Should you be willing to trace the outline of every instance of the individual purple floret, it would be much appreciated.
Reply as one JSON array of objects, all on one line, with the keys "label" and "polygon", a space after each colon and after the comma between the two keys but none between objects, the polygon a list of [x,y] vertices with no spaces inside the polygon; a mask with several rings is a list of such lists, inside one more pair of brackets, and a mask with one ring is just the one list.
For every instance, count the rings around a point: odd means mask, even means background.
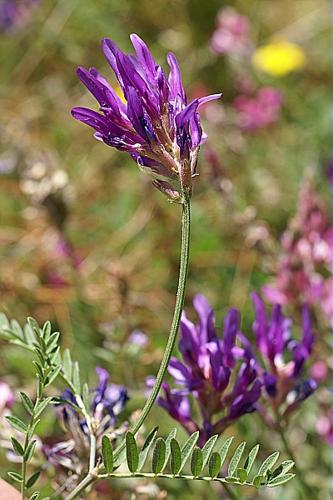
[{"label": "individual purple floret", "polygon": [[256,344],[262,359],[262,366],[259,368],[265,389],[263,393],[267,396],[274,412],[279,414],[283,418],[287,417],[307,398],[316,390],[317,384],[314,379],[303,379],[304,365],[312,351],[314,340],[310,311],[306,305],[302,307],[302,339],[297,341],[292,339],[291,334],[292,321],[285,317],[279,304],[274,305],[270,318],[262,299],[254,292],[252,298],[255,311],[255,317],[253,328]]},{"label": "individual purple floret", "polygon": [[[200,322],[194,325],[183,312],[181,323],[181,334],[179,348],[184,362],[172,357],[169,366],[169,372],[180,389],[170,389],[168,385],[164,384],[164,397],[159,399],[159,404],[189,432],[200,430],[200,441],[205,442],[211,435],[223,432],[226,427],[245,414],[255,411],[261,391],[261,383],[258,378],[256,367],[256,362],[250,350],[237,347],[236,340],[240,325],[240,313],[234,309],[230,309],[225,318],[222,338],[218,337],[216,332],[214,314],[206,298],[202,295],[196,295],[193,304]],[[195,399],[199,407],[202,421],[199,425],[194,421],[190,408],[190,393]]]},{"label": "individual purple floret", "polygon": [[205,138],[202,131],[198,110],[201,104],[219,98],[222,94],[216,94],[196,99],[188,105],[177,60],[171,52],[167,57],[170,70],[168,78],[162,68],[157,64],[147,46],[135,33],[130,36],[136,55],[123,53],[111,39],[103,38],[102,45],[103,52],[115,75],[124,96],[125,102],[120,98],[110,84],[94,68],[86,69],[79,66],[77,73],[80,79],[97,100],[99,104],[99,112],[83,107],[75,107],[72,111],[72,116],[95,129],[95,137],[108,145],[129,153],[140,169],[152,176],[154,185],[174,201],[181,200],[181,191],[191,192],[192,178],[196,173],[196,167],[198,151]]}]

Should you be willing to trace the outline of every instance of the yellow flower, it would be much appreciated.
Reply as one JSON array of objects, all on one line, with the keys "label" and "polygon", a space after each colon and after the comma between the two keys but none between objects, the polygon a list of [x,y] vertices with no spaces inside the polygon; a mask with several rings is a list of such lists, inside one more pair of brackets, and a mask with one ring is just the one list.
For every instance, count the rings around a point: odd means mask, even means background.
[{"label": "yellow flower", "polygon": [[272,41],[271,43],[262,46],[255,50],[252,56],[252,62],[254,66],[263,71],[277,77],[284,76],[291,72],[302,68],[306,62],[306,56],[302,49],[298,46],[290,42],[281,40],[282,41]]}]

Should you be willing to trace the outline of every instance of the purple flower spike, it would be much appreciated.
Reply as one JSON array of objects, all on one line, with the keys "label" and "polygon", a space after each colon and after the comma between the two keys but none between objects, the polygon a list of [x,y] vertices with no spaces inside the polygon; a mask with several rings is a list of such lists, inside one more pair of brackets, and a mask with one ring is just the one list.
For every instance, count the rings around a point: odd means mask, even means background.
[{"label": "purple flower spike", "polygon": [[279,408],[282,415],[287,418],[299,405],[316,390],[317,385],[313,379],[303,380],[304,365],[309,358],[313,348],[314,336],[309,308],[305,304],[302,308],[302,338],[298,340],[291,339],[291,320],[283,315],[281,305],[274,304],[270,318],[262,299],[256,294],[252,294],[255,311],[255,319],[253,326],[257,347],[263,360],[257,362],[257,369],[261,374],[262,381],[265,388],[265,394],[274,411]]},{"label": "purple flower spike", "polygon": [[81,107],[72,108],[73,117],[95,129],[95,138],[114,148],[129,153],[140,169],[149,174],[153,179],[153,184],[172,201],[182,202],[182,192],[192,193],[192,178],[196,173],[196,166],[199,149],[204,140],[198,110],[200,105],[211,100],[220,98],[222,94],[216,94],[195,100],[188,104],[183,86],[178,63],[174,55],[170,53],[167,58],[170,68],[168,79],[161,66],[156,63],[148,47],[135,33],[130,36],[136,55],[125,55],[111,39],[102,40],[102,50],[116,77],[126,103],[122,101],[111,86],[98,72],[95,68],[88,69],[78,68],[77,73],[79,78],[99,103],[99,112]]},{"label": "purple flower spike", "polygon": [[[234,309],[230,309],[225,318],[222,340],[218,337],[215,328],[214,313],[206,298],[202,295],[195,295],[193,302],[199,320],[197,324],[192,323],[183,312],[181,323],[181,333],[179,345],[180,351],[183,357],[183,362],[175,358],[171,359],[168,370],[174,381],[182,389],[170,389],[168,385],[164,385],[164,397],[159,399],[159,404],[189,432],[198,429],[200,433],[200,443],[202,443],[215,433],[220,433],[231,423],[245,414],[255,411],[257,401],[260,396],[262,383],[258,380],[255,360],[249,349],[236,346],[236,338],[240,333],[240,313]],[[189,394],[195,398],[201,414],[201,424],[192,421],[189,411]],[[186,409],[187,413],[180,412],[181,405]]]}]

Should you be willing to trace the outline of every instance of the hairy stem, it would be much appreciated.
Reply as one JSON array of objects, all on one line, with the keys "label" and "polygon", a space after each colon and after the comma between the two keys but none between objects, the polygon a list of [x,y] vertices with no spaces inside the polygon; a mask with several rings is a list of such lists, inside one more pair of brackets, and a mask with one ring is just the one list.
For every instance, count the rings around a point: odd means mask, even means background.
[{"label": "hairy stem", "polygon": [[[182,225],[181,248],[179,274],[174,313],[170,331],[168,339],[161,363],[157,374],[155,383],[151,393],[137,421],[130,430],[135,435],[142,426],[155,402],[161,387],[171,356],[176,340],[182,311],[184,302],[189,260],[190,238],[190,198],[188,194],[184,192],[183,196],[182,213]],[[90,485],[98,479],[97,475],[94,475],[90,469],[88,474],[65,499],[70,500],[75,498]],[[125,440],[117,448],[114,453],[114,459],[117,460],[122,452],[125,448]]]},{"label": "hairy stem", "polygon": [[[38,405],[41,400],[42,394],[42,390],[40,390],[40,396],[37,396],[34,405],[30,421],[28,425],[27,432],[25,438],[23,451],[27,452],[26,451],[30,443],[32,438],[29,438],[29,433],[36,421],[35,412]],[[22,458],[21,471],[22,480],[21,485],[21,494],[22,500],[25,500],[26,496],[26,492],[27,470],[27,458],[25,453]]]},{"label": "hairy stem", "polygon": [[[182,227],[181,250],[179,275],[174,314],[168,339],[162,360],[156,378],[152,391],[144,407],[138,420],[130,430],[135,435],[140,429],[148,415],[158,395],[169,363],[176,340],[184,302],[187,277],[189,260],[190,240],[190,199],[188,195],[184,195],[182,218]],[[125,441],[123,441],[114,452],[114,459],[116,460],[125,447]]]}]

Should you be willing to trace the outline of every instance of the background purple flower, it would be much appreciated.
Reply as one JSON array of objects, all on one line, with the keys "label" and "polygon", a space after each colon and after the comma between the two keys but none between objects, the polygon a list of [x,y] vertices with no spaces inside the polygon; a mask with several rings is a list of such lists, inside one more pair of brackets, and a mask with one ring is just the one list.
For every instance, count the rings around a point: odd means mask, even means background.
[{"label": "background purple flower", "polygon": [[255,311],[255,317],[253,328],[256,343],[261,359],[258,363],[258,369],[262,379],[266,396],[274,412],[277,412],[284,417],[288,417],[299,405],[317,389],[317,382],[312,378],[304,379],[304,369],[313,349],[314,339],[310,312],[307,306],[303,306],[302,313],[302,335],[300,340],[294,340],[291,335],[292,321],[285,317],[280,304],[274,304],[270,316],[263,301],[257,294],[253,292],[252,297]]},{"label": "background purple flower", "polygon": [[239,124],[241,128],[247,131],[252,132],[262,129],[271,125],[278,119],[282,103],[282,97],[279,91],[272,87],[263,87],[258,90],[255,96],[240,95],[235,99],[233,104],[239,115]]},{"label": "background purple flower", "polygon": [[25,25],[29,18],[32,12],[32,9],[37,6],[40,2],[40,0],[0,0],[0,32],[11,32]]},{"label": "background purple flower", "polygon": [[250,22],[247,17],[239,14],[236,10],[231,7],[224,7],[219,12],[217,16],[217,26],[211,38],[210,44],[212,51],[218,54],[223,54],[243,56],[249,53],[251,49],[250,30]]},{"label": "background purple flower", "polygon": [[[159,404],[190,433],[199,428],[201,443],[215,433],[221,433],[229,425],[243,415],[255,411],[257,402],[260,396],[261,384],[257,377],[256,363],[250,351],[236,346],[236,338],[238,334],[240,325],[240,316],[238,310],[230,309],[225,318],[222,338],[218,337],[215,327],[214,313],[207,300],[203,295],[195,295],[193,304],[198,316],[199,322],[195,324],[190,321],[184,312],[181,321],[181,332],[179,346],[183,361],[171,358],[168,370],[174,381],[181,388],[171,389],[168,384],[163,384],[164,397],[159,398]],[[200,411],[201,419],[199,423],[194,420],[190,407],[190,394],[195,399]]]},{"label": "background purple flower", "polygon": [[[76,411],[77,402],[74,396],[70,390],[66,389],[62,396],[62,403],[58,405],[57,411],[65,428],[68,432],[69,436],[67,440],[50,444],[45,443],[43,447],[43,451],[49,462],[54,465],[70,469],[79,475],[86,464],[86,458],[89,448],[89,433],[86,420]],[[112,439],[124,433],[127,425],[116,428],[117,418],[124,408],[129,398],[125,387],[115,384],[109,383],[109,375],[108,371],[98,366],[96,370],[98,377],[98,386],[91,391],[91,397],[90,414],[94,422],[97,445],[98,450],[101,445],[102,436],[106,434]]]},{"label": "background purple flower", "polygon": [[299,307],[303,302],[312,305],[317,305],[325,314],[330,321],[333,316],[333,280],[332,276],[333,260],[333,227],[327,216],[325,209],[314,188],[312,179],[307,179],[302,186],[299,197],[297,213],[289,223],[287,230],[283,234],[281,240],[282,251],[277,264],[275,280],[261,288],[266,299],[273,303],[288,304]]}]

